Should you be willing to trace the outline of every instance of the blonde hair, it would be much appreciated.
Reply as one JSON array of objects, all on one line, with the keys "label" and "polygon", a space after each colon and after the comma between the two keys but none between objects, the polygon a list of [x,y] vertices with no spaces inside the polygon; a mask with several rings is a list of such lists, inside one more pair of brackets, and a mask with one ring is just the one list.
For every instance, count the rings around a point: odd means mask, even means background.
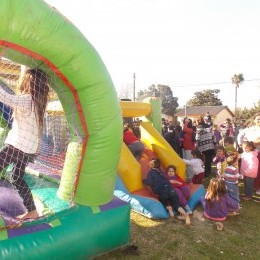
[{"label": "blonde hair", "polygon": [[227,193],[226,187],[225,185],[225,181],[221,179],[216,178],[212,178],[209,183],[206,195],[205,194],[205,199],[212,205],[214,201],[219,199],[219,198]]}]

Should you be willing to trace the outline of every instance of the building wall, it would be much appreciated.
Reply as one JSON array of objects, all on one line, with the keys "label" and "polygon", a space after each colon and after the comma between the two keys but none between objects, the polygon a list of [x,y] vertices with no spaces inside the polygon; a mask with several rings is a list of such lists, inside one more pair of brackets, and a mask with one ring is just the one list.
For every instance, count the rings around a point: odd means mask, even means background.
[{"label": "building wall", "polygon": [[[232,122],[233,117],[232,116],[229,112],[228,110],[224,109],[223,110],[218,113],[218,114],[214,116],[215,115],[211,115],[211,117],[213,124],[218,125],[218,126],[228,118],[230,118]],[[192,121],[196,121],[195,120],[198,115],[191,115],[187,114],[188,119],[189,117]],[[178,116],[177,120],[181,122],[182,122],[185,117],[186,116]],[[206,113],[205,111],[205,114],[201,115],[203,118]]]},{"label": "building wall", "polygon": [[177,116],[173,116],[162,114],[162,118],[165,118],[163,119],[170,121],[168,122],[172,121],[174,123],[178,122],[177,121]]},{"label": "building wall", "polygon": [[215,119],[214,120],[214,124],[218,125],[218,126],[222,123],[228,118],[230,118],[232,122],[233,118],[231,114],[230,114],[228,110],[224,109],[219,113],[218,113]]}]

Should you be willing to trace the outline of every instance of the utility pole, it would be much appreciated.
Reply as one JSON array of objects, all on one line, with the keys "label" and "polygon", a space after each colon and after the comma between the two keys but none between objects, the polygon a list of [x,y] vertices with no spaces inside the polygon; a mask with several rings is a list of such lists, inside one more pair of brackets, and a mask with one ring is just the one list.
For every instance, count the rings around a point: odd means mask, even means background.
[{"label": "utility pole", "polygon": [[133,101],[135,101],[135,80],[136,78],[135,73],[133,73]]},{"label": "utility pole", "polygon": [[237,90],[239,86],[238,82],[237,84],[236,82],[235,89],[235,102],[234,113],[236,116],[237,106]]}]

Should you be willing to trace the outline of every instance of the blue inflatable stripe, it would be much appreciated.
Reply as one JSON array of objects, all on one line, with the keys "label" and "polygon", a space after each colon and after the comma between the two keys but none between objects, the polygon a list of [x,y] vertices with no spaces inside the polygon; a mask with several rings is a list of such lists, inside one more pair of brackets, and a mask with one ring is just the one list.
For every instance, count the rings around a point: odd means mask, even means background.
[{"label": "blue inflatable stripe", "polygon": [[123,183],[120,177],[118,175],[117,177],[116,184],[115,188],[114,195],[124,201],[128,202],[130,205],[132,210],[136,212],[149,218],[160,219],[165,218],[169,218],[169,214],[168,213],[160,202],[155,200],[140,196],[131,194],[129,192]]},{"label": "blue inflatable stripe", "polygon": [[[160,219],[169,218],[169,214],[160,202],[150,198],[144,197],[137,195],[131,194],[127,189],[119,176],[117,176],[115,189],[114,194],[115,196],[124,201],[129,203],[131,207],[132,210],[136,212],[149,218],[156,219]],[[205,189],[203,185],[201,185],[192,195],[188,201],[188,204],[193,211],[200,202],[201,196],[202,198],[205,194]]]}]

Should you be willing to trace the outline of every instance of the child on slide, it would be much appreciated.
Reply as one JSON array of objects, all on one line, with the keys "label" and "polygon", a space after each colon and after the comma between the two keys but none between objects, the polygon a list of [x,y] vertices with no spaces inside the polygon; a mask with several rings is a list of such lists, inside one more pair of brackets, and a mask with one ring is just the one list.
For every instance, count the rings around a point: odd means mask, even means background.
[{"label": "child on slide", "polygon": [[147,179],[143,180],[143,181],[145,185],[149,185],[151,188],[153,193],[158,194],[159,200],[163,205],[169,213],[170,217],[174,218],[174,214],[173,210],[174,210],[184,216],[186,224],[186,225],[190,225],[191,223],[189,213],[188,215],[182,207],[181,207],[179,199],[176,193],[168,179],[167,179],[162,171],[161,172],[160,165],[160,160],[156,158],[155,158],[150,161],[150,165],[151,169],[149,171],[147,175]]},{"label": "child on slide", "polygon": [[190,188],[187,184],[176,172],[176,167],[173,165],[169,165],[166,170],[166,176],[169,180],[171,184],[178,196],[181,204],[184,208],[188,214],[192,214],[192,211],[187,202],[188,197],[189,199],[190,193]]}]

